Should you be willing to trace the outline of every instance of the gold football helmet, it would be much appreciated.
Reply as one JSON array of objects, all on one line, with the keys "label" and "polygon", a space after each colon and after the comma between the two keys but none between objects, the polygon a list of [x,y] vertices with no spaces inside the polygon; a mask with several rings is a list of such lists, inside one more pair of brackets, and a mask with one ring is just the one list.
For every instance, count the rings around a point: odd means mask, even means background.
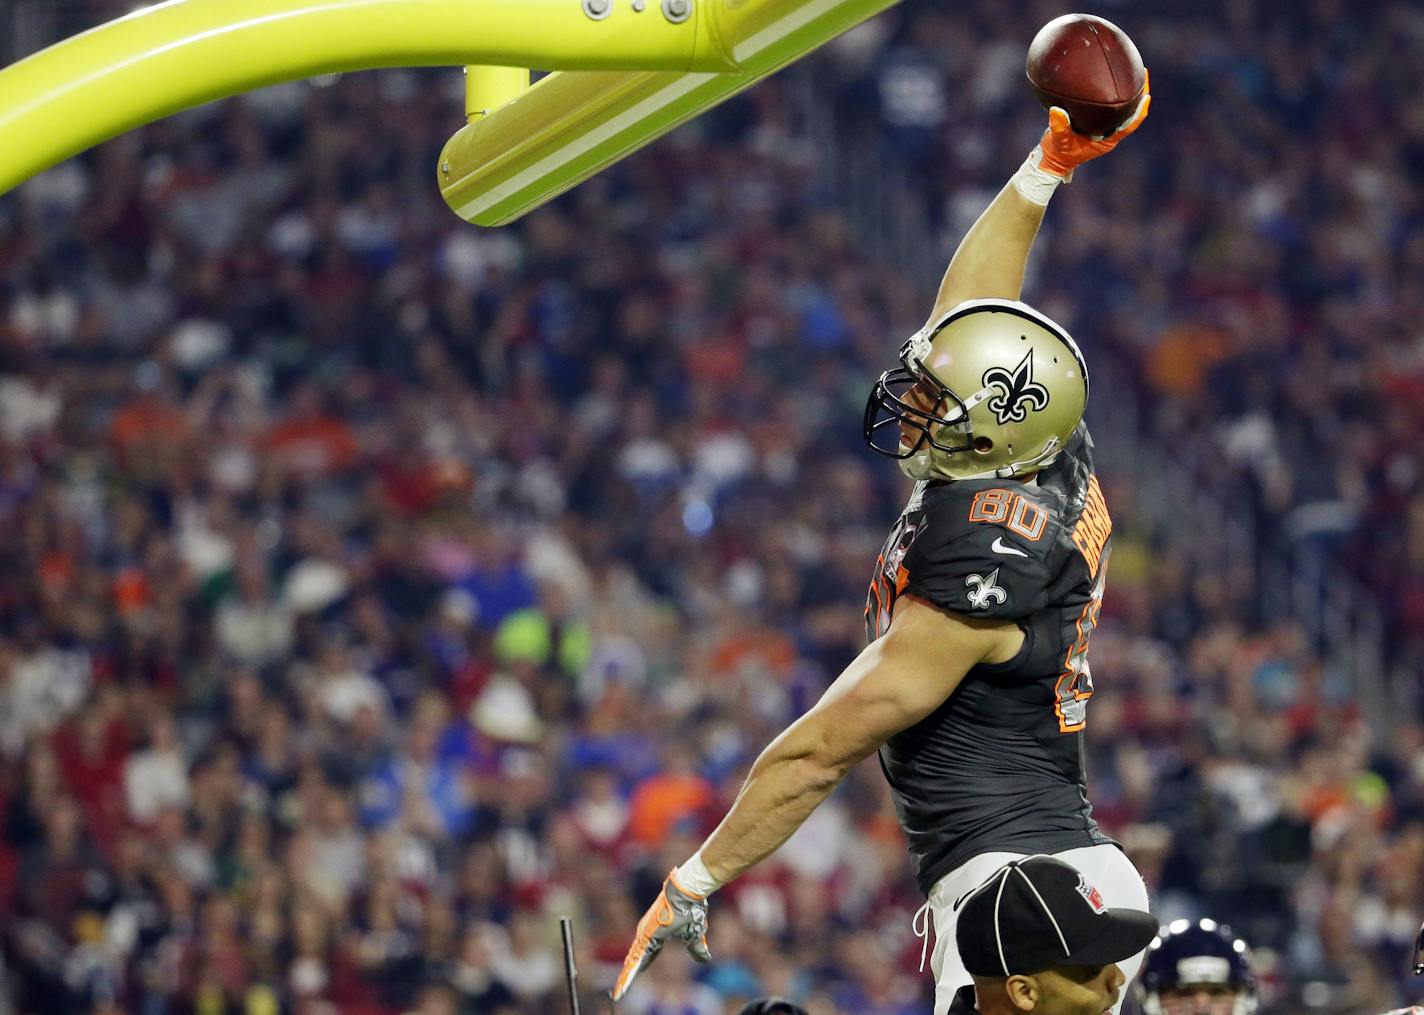
[{"label": "gold football helmet", "polygon": [[1060,325],[1021,302],[1004,299],[982,299],[963,302],[908,339],[900,350],[900,367],[882,373],[868,400],[864,420],[864,437],[873,450],[900,460],[902,470],[914,480],[1001,478],[1031,475],[1053,462],[1082,418],[1089,390],[1087,367],[1075,342]]}]

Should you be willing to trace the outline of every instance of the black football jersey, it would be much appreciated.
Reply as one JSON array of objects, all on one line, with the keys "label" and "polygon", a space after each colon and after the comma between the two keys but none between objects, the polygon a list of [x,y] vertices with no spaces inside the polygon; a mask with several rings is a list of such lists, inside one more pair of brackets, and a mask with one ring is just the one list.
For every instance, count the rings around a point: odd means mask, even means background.
[{"label": "black football jersey", "polygon": [[997,479],[918,484],[877,560],[866,607],[868,637],[873,640],[887,630],[897,597],[908,595],[963,616],[1016,621],[1026,634],[1018,655],[1006,663],[975,666],[936,712],[889,739],[879,754],[910,848],[917,880],[927,895],[936,881],[974,855],[989,851],[1048,853],[1113,841],[1097,828],[1086,794],[1083,739],[1087,703],[1094,690],[1086,652],[1099,615],[1110,548],[1111,522],[1093,467],[1091,438],[1081,424],[1061,456],[1032,482]]}]

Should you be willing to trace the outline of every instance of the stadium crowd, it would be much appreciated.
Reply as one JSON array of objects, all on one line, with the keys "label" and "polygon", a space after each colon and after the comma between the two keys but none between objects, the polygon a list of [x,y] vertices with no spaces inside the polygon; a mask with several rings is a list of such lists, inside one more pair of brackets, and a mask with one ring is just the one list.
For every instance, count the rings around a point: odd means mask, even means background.
[{"label": "stadium crowd", "polygon": [[[556,916],[574,916],[589,991],[610,982],[646,897],[719,817],[751,759],[859,648],[865,580],[907,486],[859,442],[868,385],[927,311],[938,269],[870,259],[844,211],[832,164],[798,120],[797,75],[814,74],[872,147],[915,183],[903,195],[934,228],[959,229],[1021,160],[1042,118],[1020,77],[1026,40],[1057,8],[907,3],[506,230],[466,227],[441,204],[431,169],[461,107],[458,74],[394,70],[278,87],[169,118],[56,168],[0,200],[0,1003],[0,1012],[493,1013],[563,1011]],[[1424,481],[1415,434],[1424,423],[1424,120],[1414,99],[1424,88],[1424,13],[1412,4],[1218,2],[1117,13],[1153,69],[1154,116],[1119,157],[1088,167],[1054,202],[1025,295],[1068,324],[1092,362],[1122,362],[1144,395],[1146,447],[1208,446],[1266,531],[1311,543],[1380,596],[1401,690],[1391,736],[1374,732],[1308,629],[1255,616],[1249,561],[1190,562],[1137,501],[1143,461],[1100,462],[1118,533],[1095,662],[1088,739],[1095,814],[1147,875],[1159,915],[1224,918],[1257,946],[1268,1012],[1377,1012],[1411,998],[1404,962],[1424,901]],[[826,1014],[892,1015],[929,1010],[910,917],[919,904],[880,771],[865,764],[774,860],[719,894],[710,968],[674,956],[654,965],[625,1005],[632,1015],[716,1015],[772,991]]]}]

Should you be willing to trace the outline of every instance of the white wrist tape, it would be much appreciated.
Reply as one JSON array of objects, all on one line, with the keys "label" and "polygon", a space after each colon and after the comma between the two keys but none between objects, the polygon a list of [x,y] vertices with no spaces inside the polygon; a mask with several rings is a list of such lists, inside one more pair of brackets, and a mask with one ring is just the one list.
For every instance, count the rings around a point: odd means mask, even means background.
[{"label": "white wrist tape", "polygon": [[1015,172],[1010,181],[1016,190],[1027,200],[1039,206],[1047,206],[1058,186],[1069,181],[1038,167],[1042,156],[1040,149],[1035,147],[1020,168]]},{"label": "white wrist tape", "polygon": [[699,851],[676,869],[675,878],[677,885],[688,892],[706,898],[722,886],[722,882],[717,881],[710,873],[703,862]]}]

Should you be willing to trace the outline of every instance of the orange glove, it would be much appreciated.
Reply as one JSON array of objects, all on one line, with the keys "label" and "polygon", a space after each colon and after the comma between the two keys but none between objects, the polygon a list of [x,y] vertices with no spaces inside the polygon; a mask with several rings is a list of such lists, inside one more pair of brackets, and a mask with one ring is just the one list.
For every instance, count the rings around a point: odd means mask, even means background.
[{"label": "orange glove", "polygon": [[658,897],[639,921],[633,942],[611,993],[613,1001],[620,1000],[638,974],[654,960],[668,938],[679,938],[696,961],[706,964],[711,958],[706,939],[708,911],[707,899],[688,891],[677,883],[675,868],[669,874]]},{"label": "orange glove", "polygon": [[1101,138],[1092,137],[1072,131],[1068,113],[1060,107],[1052,107],[1049,111],[1049,127],[1044,133],[1030,161],[1037,157],[1035,168],[1051,174],[1066,182],[1070,180],[1075,167],[1109,153],[1126,137],[1135,131],[1147,117],[1151,101],[1150,88],[1150,74],[1144,80],[1143,94],[1132,116],[1112,134]]}]

